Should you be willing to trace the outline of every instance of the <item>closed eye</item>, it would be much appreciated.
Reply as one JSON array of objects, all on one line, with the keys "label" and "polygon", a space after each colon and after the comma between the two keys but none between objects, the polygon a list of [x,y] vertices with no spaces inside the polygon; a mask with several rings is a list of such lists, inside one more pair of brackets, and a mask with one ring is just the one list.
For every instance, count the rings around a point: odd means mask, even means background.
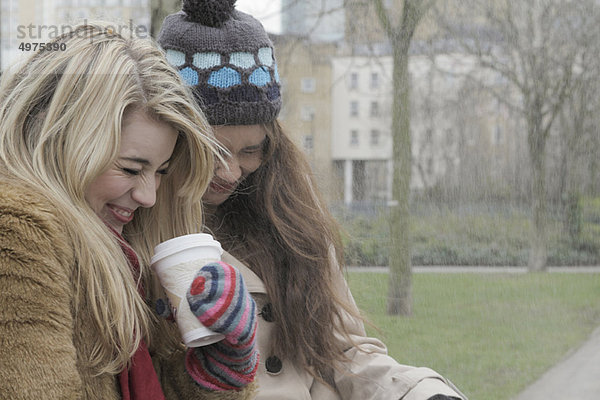
[{"label": "closed eye", "polygon": [[264,141],[259,144],[251,146],[246,147],[241,150],[243,152],[241,153],[249,154],[253,154],[258,152],[262,152],[264,148]]},{"label": "closed eye", "polygon": [[263,152],[265,148],[265,143],[267,139],[266,136],[260,143],[253,145],[248,146],[242,149],[241,152],[247,154],[252,154],[260,152]]},{"label": "closed eye", "polygon": [[133,169],[127,168],[122,168],[122,171],[129,175],[137,176],[138,175],[142,172],[141,171]]}]

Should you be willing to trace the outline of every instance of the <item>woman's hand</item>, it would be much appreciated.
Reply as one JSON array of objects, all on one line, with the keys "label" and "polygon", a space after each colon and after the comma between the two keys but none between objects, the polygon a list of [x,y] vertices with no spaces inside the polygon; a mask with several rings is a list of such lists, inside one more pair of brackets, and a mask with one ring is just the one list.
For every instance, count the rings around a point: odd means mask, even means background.
[{"label": "woman's hand", "polygon": [[256,305],[245,285],[241,273],[234,267],[221,261],[203,266],[197,273],[187,293],[190,309],[203,325],[213,331],[224,335],[226,339],[214,344],[189,350],[186,361],[187,370],[197,383],[211,390],[232,390],[239,389],[254,380],[258,364],[258,352],[255,339],[257,325],[256,314]]}]

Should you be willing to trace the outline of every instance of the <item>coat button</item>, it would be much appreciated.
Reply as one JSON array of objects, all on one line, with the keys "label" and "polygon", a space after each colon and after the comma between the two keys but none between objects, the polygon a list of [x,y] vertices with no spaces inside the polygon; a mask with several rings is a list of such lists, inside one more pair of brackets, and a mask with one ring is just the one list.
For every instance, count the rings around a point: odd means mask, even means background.
[{"label": "coat button", "polygon": [[268,322],[273,322],[274,318],[272,308],[272,303],[268,303],[263,306],[259,315],[261,315],[264,320]]},{"label": "coat button", "polygon": [[269,357],[268,357],[265,364],[267,372],[271,374],[276,375],[280,373],[282,369],[282,363],[280,359],[276,356],[271,356]]}]

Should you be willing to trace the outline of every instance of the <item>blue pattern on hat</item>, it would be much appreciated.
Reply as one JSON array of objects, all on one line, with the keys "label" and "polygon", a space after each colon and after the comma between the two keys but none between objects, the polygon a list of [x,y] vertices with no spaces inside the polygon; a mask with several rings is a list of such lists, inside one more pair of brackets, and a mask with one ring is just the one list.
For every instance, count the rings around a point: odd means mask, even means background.
[{"label": "blue pattern on hat", "polygon": [[194,86],[198,84],[198,80],[199,80],[197,72],[192,69],[193,68],[187,67],[182,69],[179,72],[186,84],[190,86]]},{"label": "blue pattern on hat", "polygon": [[213,52],[209,52],[205,53],[195,53],[193,56],[193,65],[200,69],[209,69],[221,65],[221,55],[217,53]]},{"label": "blue pattern on hat", "polygon": [[249,82],[257,86],[262,87],[267,85],[271,80],[270,74],[268,68],[263,66],[258,68],[253,71],[249,78]]},{"label": "blue pattern on hat", "polygon": [[262,65],[271,66],[272,66],[273,62],[273,53],[271,48],[269,47],[263,47],[258,50],[258,57]]},{"label": "blue pattern on hat", "polygon": [[247,69],[255,65],[254,55],[250,53],[246,52],[236,52],[230,54],[230,64],[231,64],[244,69]]},{"label": "blue pattern on hat", "polygon": [[279,76],[277,64],[275,64],[274,67],[274,78],[275,82],[280,83],[280,76]]},{"label": "blue pattern on hat", "polygon": [[207,83],[212,86],[222,88],[226,88],[241,84],[241,74],[237,71],[233,69],[228,67],[224,67],[217,71],[214,71],[211,73]]},{"label": "blue pattern on hat", "polygon": [[184,64],[185,62],[185,53],[175,50],[171,49],[167,49],[166,52],[166,57],[170,64],[174,65],[174,66],[178,67]]}]

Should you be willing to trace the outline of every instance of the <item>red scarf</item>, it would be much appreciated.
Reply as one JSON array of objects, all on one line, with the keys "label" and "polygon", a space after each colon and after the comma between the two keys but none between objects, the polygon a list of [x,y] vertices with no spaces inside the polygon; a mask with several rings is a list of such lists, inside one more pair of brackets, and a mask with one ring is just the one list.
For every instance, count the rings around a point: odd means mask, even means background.
[{"label": "red scarf", "polygon": [[[123,400],[165,400],[159,380],[155,370],[153,366],[149,351],[143,338],[140,345],[131,360],[131,367],[122,371],[119,375],[119,381]],[[118,233],[113,231],[119,239],[121,247],[129,262],[135,278],[137,278],[140,272],[140,266],[137,256],[134,251]],[[138,288],[141,295],[144,296],[144,290],[141,284]]]}]

